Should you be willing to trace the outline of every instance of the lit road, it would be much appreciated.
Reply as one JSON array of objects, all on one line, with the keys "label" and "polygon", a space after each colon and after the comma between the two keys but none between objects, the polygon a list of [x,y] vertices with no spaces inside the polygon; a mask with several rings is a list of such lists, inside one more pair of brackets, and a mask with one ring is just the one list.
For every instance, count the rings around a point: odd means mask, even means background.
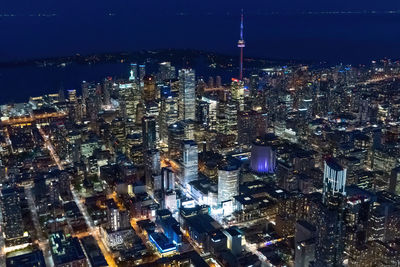
[{"label": "lit road", "polygon": [[73,198],[81,212],[89,229],[89,234],[93,236],[95,239],[107,262],[110,267],[116,267],[119,265],[117,265],[113,256],[106,248],[101,239],[99,229],[95,227],[85,207],[82,202],[79,198],[78,195],[73,187],[71,185],[71,190],[73,197]]},{"label": "lit road", "polygon": [[53,146],[50,141],[48,136],[47,136],[42,128],[38,126],[39,133],[40,133],[45,143],[46,148],[48,149],[53,160],[57,165],[57,167],[61,170],[65,169],[64,168]]},{"label": "lit road", "polygon": [[259,247],[249,245],[246,241],[245,244],[245,250],[250,252],[258,256],[259,260],[262,262],[269,262],[266,256],[257,249],[264,247],[265,247],[284,241],[288,238],[290,238],[294,236],[289,236],[286,238],[279,238],[274,240],[268,241],[270,242],[265,243]]},{"label": "lit road", "polygon": [[37,210],[32,192],[32,188],[30,186],[26,186],[25,189],[25,193],[29,207],[31,211],[32,216],[32,220],[35,228],[38,240],[38,244],[40,248],[43,252],[45,261],[46,262],[46,266],[54,266],[54,264],[49,245],[48,239],[44,237],[40,224],[38,217]]},{"label": "lit road", "polygon": [[366,81],[358,83],[360,85],[366,85],[370,84],[377,83],[384,81],[391,80],[395,79],[400,78],[400,75],[398,74],[394,75],[387,75],[376,77],[371,78]]},{"label": "lit road", "polygon": [[249,226],[257,224],[261,222],[267,221],[271,221],[270,217],[260,217],[262,218],[257,218],[250,220],[242,222],[238,222],[230,223],[229,226],[245,227],[249,227]]},{"label": "lit road", "polygon": [[[203,249],[198,246],[197,245],[191,238],[188,234],[184,234],[183,236],[185,240],[186,238],[187,243],[191,245],[190,246],[200,255],[203,255],[204,253]],[[185,233],[185,231],[181,228],[182,233]]]},{"label": "lit road", "polygon": [[[90,216],[89,216],[85,206],[82,203],[82,202],[78,196],[78,194],[71,185],[71,190],[74,200],[83,216],[88,227],[88,233],[94,237],[108,264],[108,266],[113,267],[118,267],[113,256],[106,248],[101,239],[99,229],[95,227],[91,220]],[[52,158],[57,165],[60,170],[63,170],[64,168],[49,138],[39,126],[38,129],[45,143],[46,148],[48,149]],[[53,264],[48,266],[54,266]]]},{"label": "lit road", "polygon": [[65,117],[68,115],[66,113],[62,112],[54,112],[50,113],[40,114],[33,115],[35,114],[30,114],[30,116],[26,117],[20,117],[10,118],[6,120],[1,120],[1,125],[18,125],[31,124],[37,120],[43,119],[54,118],[60,118]]}]

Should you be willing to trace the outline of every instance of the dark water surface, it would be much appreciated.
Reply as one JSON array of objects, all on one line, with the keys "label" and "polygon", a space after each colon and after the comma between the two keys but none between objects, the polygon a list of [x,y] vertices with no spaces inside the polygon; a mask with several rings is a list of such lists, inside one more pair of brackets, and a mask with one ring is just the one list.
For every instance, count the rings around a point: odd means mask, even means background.
[{"label": "dark water surface", "polygon": [[[220,52],[233,55],[237,54],[238,24],[238,16],[226,14],[218,15],[154,15],[150,13],[143,15],[122,13],[110,14],[91,14],[72,17],[65,14],[57,14],[51,17],[26,16],[0,17],[0,62],[54,56],[72,55],[76,53],[87,54],[102,52],[134,51],[142,49],[175,48],[188,48]],[[247,14],[245,24],[246,55],[277,59],[296,59],[328,61],[332,63],[367,63],[374,59],[385,58],[400,58],[400,14],[366,14],[334,15],[330,14],[308,15],[265,15]],[[64,68],[50,67],[51,68],[25,67],[13,69],[0,69],[0,102],[25,100],[31,95],[36,95],[51,91],[57,91],[61,84],[67,89],[76,87],[83,80],[98,80],[106,76],[120,76],[126,74],[127,64],[101,64],[93,66],[70,65]]]}]

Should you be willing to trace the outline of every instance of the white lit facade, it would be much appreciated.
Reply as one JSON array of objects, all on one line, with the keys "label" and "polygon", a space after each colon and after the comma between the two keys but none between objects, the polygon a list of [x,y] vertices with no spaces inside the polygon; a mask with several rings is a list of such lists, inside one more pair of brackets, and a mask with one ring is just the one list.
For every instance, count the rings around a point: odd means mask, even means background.
[{"label": "white lit facade", "polygon": [[347,169],[346,169],[341,166],[333,159],[329,159],[324,162],[324,165],[323,190],[324,195],[328,194],[333,195],[339,194],[344,195],[346,195],[345,189],[346,181]]},{"label": "white lit facade", "polygon": [[190,69],[180,69],[179,72],[180,87],[179,96],[179,118],[182,120],[195,120],[195,74],[194,70]]}]

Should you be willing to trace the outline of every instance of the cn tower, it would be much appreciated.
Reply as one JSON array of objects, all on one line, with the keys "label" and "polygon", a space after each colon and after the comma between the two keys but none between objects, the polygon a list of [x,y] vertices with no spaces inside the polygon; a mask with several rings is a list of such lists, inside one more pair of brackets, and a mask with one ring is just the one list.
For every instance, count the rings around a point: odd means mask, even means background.
[{"label": "cn tower", "polygon": [[245,47],[245,43],[243,35],[243,22],[244,18],[243,14],[243,10],[242,8],[241,17],[240,34],[240,38],[238,42],[238,46],[240,49],[240,67],[239,80],[242,80],[243,78],[243,48]]}]

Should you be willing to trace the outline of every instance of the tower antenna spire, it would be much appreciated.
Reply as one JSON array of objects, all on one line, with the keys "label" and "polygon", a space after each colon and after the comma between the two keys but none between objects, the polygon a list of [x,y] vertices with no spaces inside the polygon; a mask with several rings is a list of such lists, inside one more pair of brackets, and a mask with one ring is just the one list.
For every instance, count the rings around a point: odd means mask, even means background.
[{"label": "tower antenna spire", "polygon": [[243,40],[243,19],[244,21],[243,8],[241,11],[241,20],[240,35],[240,39]]},{"label": "tower antenna spire", "polygon": [[239,76],[239,80],[242,80],[243,78],[243,48],[245,47],[244,34],[244,17],[243,8],[241,11],[241,16],[240,33],[240,38],[238,42],[238,46],[240,49],[240,65]]}]

